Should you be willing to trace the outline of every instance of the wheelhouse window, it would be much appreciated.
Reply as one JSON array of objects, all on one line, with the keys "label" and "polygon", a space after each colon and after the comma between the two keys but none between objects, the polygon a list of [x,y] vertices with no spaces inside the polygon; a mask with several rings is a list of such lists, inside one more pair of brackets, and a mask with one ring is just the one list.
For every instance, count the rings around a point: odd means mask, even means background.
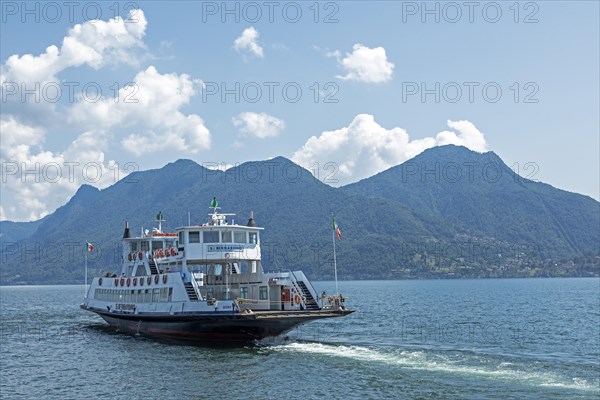
[{"label": "wheelhouse window", "polygon": [[206,243],[219,243],[219,232],[217,231],[204,231],[203,234],[203,242]]},{"label": "wheelhouse window", "polygon": [[148,241],[142,241],[141,244],[141,251],[149,251],[149,245]]},{"label": "wheelhouse window", "polygon": [[257,244],[258,238],[257,232],[250,232],[249,235],[249,243],[256,244]]},{"label": "wheelhouse window", "polygon": [[200,232],[198,231],[190,231],[189,234],[189,243],[200,243]]},{"label": "wheelhouse window", "polygon": [[246,243],[247,241],[246,236],[246,232],[234,232],[234,242],[237,243]]},{"label": "wheelhouse window", "polygon": [[221,239],[222,243],[231,243],[232,241],[232,232],[230,231],[223,231],[222,234]]},{"label": "wheelhouse window", "polygon": [[240,287],[240,298],[247,299],[248,297],[248,287]]},{"label": "wheelhouse window", "polygon": [[185,243],[184,242],[184,232],[182,231],[181,230],[178,234],[178,242],[181,244]]},{"label": "wheelhouse window", "polygon": [[152,250],[162,249],[163,248],[162,243],[162,241],[153,241],[152,244]]},{"label": "wheelhouse window", "polygon": [[138,243],[136,242],[131,242],[131,251],[133,252],[137,252],[138,247]]}]

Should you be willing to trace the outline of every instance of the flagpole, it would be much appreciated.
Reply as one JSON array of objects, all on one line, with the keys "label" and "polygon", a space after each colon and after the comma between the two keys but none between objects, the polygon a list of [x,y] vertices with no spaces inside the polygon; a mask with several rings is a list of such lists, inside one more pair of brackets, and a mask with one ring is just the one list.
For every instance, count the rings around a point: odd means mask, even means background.
[{"label": "flagpole", "polygon": [[87,297],[87,264],[88,254],[87,256],[88,250],[87,245],[86,243],[85,258],[85,272],[84,277],[85,275],[84,290],[84,301]]},{"label": "flagpole", "polygon": [[[334,230],[332,230],[333,253],[334,265],[334,272],[336,291],[336,295],[339,295],[338,283],[337,274],[336,255],[336,248],[335,237],[336,233],[334,228]],[[333,218],[333,213],[332,215],[332,220]]]}]

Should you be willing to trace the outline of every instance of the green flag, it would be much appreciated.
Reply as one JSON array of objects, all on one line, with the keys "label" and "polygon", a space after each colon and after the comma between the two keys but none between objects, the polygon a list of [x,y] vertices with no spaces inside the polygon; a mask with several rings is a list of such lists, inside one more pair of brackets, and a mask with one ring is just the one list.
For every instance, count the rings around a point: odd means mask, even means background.
[{"label": "green flag", "polygon": [[156,216],[156,220],[159,221],[163,221],[163,216],[161,211],[159,211],[159,212]]},{"label": "green flag", "polygon": [[212,202],[211,200],[211,205],[209,205],[213,208],[214,208],[218,207],[218,202],[216,198],[217,197],[213,197]]}]

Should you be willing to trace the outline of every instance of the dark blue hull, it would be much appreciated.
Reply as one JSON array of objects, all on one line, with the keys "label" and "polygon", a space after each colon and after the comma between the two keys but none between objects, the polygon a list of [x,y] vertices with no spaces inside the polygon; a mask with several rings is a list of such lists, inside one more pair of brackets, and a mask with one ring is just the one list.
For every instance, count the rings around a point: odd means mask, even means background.
[{"label": "dark blue hull", "polygon": [[245,343],[270,337],[279,336],[305,323],[319,319],[339,317],[350,314],[354,310],[329,310],[274,312],[255,312],[251,314],[236,313],[224,314],[189,313],[176,315],[151,315],[107,312],[82,306],[83,309],[97,313],[112,327],[132,333],[148,336],[196,342],[227,343]]}]

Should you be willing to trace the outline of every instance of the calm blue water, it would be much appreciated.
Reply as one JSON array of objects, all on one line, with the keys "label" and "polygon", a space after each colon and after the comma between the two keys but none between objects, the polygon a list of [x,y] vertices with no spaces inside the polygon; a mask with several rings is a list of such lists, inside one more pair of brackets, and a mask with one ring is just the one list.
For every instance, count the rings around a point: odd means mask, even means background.
[{"label": "calm blue water", "polygon": [[[340,289],[357,313],[345,318],[311,323],[291,333],[290,340],[268,340],[260,344],[234,349],[215,349],[161,342],[111,331],[101,319],[78,308],[83,292],[82,286],[0,287],[1,317],[0,346],[0,398],[5,399],[71,399],[90,398],[135,399],[226,398],[374,398],[559,399],[600,398],[600,279],[502,280],[340,282]],[[332,282],[317,282],[315,288],[333,290]]]}]

